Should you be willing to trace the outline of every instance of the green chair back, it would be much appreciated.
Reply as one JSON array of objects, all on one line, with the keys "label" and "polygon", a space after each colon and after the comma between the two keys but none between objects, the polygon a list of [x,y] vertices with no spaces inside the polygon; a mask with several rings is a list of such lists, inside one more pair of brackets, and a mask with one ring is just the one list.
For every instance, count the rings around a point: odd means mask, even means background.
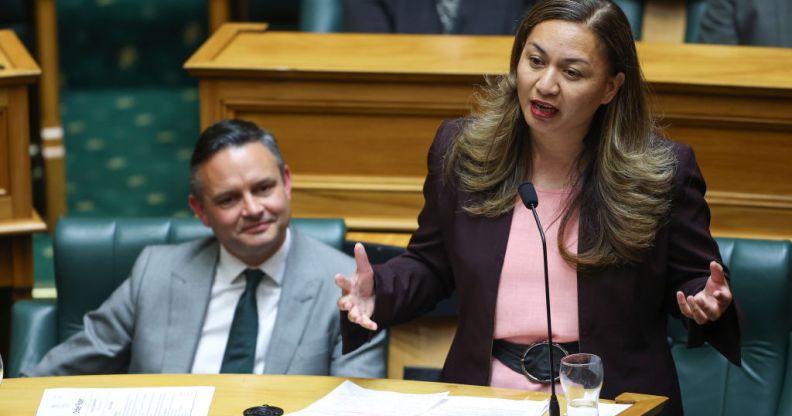
[{"label": "green chair back", "polygon": [[264,21],[269,22],[271,30],[298,30],[308,32],[339,32],[342,28],[342,0],[307,0],[293,1],[265,0],[263,1],[247,1],[247,16],[238,16],[245,20]]},{"label": "green chair back", "polygon": [[[127,278],[137,257],[145,246],[157,244],[173,244],[210,236],[212,232],[196,219],[144,218],[97,219],[91,218],[64,218],[57,226],[53,242],[56,285],[58,293],[58,311],[57,316],[58,338],[60,342],[82,329],[82,320],[85,313],[96,308]],[[292,226],[299,231],[310,235],[336,248],[341,249],[346,229],[342,219],[292,219]]]},{"label": "green chair back", "polygon": [[776,415],[782,396],[782,388],[786,376],[792,326],[792,315],[790,311],[792,268],[792,244],[788,241],[779,241],[717,238],[724,262],[730,270],[731,285],[735,297],[738,301],[744,318],[742,330],[742,367],[733,366],[710,345],[694,348],[686,348],[686,332],[677,320],[670,320],[669,331],[672,352],[679,376],[684,410],[688,415],[733,416],[741,415],[762,416]]}]

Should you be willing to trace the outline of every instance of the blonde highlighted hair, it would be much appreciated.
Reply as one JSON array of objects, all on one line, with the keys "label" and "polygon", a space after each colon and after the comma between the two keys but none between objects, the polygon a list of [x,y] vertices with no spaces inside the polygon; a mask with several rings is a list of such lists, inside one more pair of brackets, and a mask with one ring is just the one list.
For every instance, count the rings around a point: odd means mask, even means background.
[{"label": "blonde highlighted hair", "polygon": [[[640,261],[646,250],[652,246],[656,232],[663,225],[669,211],[675,158],[668,141],[658,135],[648,108],[647,88],[641,72],[629,23],[620,8],[608,0],[546,0],[536,5],[522,20],[513,44],[509,74],[489,79],[478,95],[478,110],[467,122],[445,157],[444,176],[472,196],[463,207],[470,215],[493,217],[512,211],[517,199],[517,189],[531,170],[531,151],[529,128],[523,116],[517,94],[516,71],[527,37],[535,26],[547,20],[561,20],[583,24],[595,34],[606,54],[610,76],[624,72],[625,80],[614,99],[597,110],[584,141],[584,149],[578,160],[578,174],[573,181],[574,189],[561,216],[558,248],[565,259],[579,268],[594,268]],[[563,243],[567,228],[576,211],[580,214],[580,225],[580,246],[587,248],[576,254],[570,253]]]}]

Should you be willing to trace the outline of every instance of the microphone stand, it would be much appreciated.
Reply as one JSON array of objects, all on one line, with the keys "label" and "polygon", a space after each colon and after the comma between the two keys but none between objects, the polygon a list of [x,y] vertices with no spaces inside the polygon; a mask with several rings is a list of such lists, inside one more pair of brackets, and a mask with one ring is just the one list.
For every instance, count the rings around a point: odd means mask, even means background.
[{"label": "microphone stand", "polygon": [[548,411],[550,416],[560,416],[560,409],[555,390],[555,375],[553,355],[551,314],[550,307],[549,283],[547,261],[547,251],[545,234],[541,225],[536,209],[538,205],[538,198],[534,187],[529,181],[520,185],[519,193],[524,203],[532,212],[540,234],[543,250],[544,279],[545,287],[547,326],[548,332],[548,347],[550,366],[551,380],[550,384],[551,388],[551,394]]},{"label": "microphone stand", "polygon": [[536,221],[543,247],[544,273],[545,292],[546,302],[546,311],[548,327],[548,346],[551,377],[551,395],[549,405],[549,416],[560,416],[560,410],[555,391],[555,376],[552,341],[552,330],[550,306],[549,283],[547,263],[547,251],[545,235],[540,223],[538,215],[533,204],[530,207]]}]

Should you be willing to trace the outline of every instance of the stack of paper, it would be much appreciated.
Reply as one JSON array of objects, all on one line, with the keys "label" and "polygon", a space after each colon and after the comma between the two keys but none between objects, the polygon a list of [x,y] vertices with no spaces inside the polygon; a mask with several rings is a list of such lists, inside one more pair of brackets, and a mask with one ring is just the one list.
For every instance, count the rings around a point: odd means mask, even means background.
[{"label": "stack of paper", "polygon": [[[366,389],[346,380],[326,396],[302,410],[288,414],[292,416],[366,416],[372,415],[383,416],[494,416],[542,416],[547,411],[548,401],[494,399],[468,396],[449,396],[448,392],[429,394],[408,394]],[[628,408],[630,405],[600,403],[599,416],[614,416]]]}]

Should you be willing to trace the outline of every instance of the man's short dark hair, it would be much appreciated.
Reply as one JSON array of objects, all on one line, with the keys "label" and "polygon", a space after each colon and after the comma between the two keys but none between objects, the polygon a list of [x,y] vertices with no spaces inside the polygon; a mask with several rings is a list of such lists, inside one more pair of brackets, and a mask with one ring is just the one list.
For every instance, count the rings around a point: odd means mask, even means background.
[{"label": "man's short dark hair", "polygon": [[202,165],[218,152],[230,146],[242,146],[254,142],[260,142],[274,155],[280,172],[283,176],[285,165],[276,141],[273,135],[268,131],[249,121],[233,119],[227,119],[213,124],[202,132],[197,141],[190,162],[190,175],[191,193],[200,198],[200,185],[197,172]]}]

